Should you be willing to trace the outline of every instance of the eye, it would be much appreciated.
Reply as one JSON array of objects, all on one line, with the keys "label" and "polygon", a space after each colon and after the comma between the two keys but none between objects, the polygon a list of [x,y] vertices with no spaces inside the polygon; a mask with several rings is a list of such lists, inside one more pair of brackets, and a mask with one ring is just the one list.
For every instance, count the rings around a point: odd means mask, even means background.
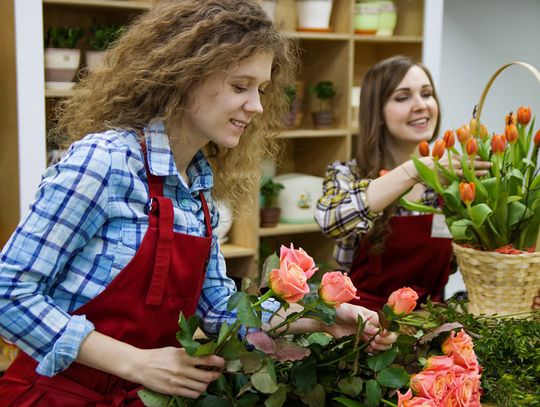
[{"label": "eye", "polygon": [[408,98],[408,96],[404,95],[399,95],[394,98],[395,101],[399,102],[403,102],[407,100]]},{"label": "eye", "polygon": [[246,91],[248,89],[245,87],[237,85],[233,85],[233,87],[236,93],[241,93]]},{"label": "eye", "polygon": [[433,96],[432,92],[425,92],[427,93],[423,93],[422,96],[424,98],[431,98]]}]

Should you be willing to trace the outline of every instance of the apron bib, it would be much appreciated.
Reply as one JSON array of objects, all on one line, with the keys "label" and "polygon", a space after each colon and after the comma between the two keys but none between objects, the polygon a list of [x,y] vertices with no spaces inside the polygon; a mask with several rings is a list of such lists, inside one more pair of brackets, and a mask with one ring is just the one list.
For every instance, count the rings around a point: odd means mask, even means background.
[{"label": "apron bib", "polygon": [[[163,196],[163,178],[150,174],[146,160],[146,149],[143,145],[151,202],[149,209],[149,227],[134,257],[126,266],[100,294],[75,311],[73,315],[84,315],[94,323],[96,331],[137,347],[148,349],[179,345],[176,339],[178,314],[181,310],[187,318],[195,313],[205,276],[206,263],[209,255],[212,238],[212,231],[209,211],[203,193],[199,192],[203,208],[206,226],[206,237],[198,237],[173,231],[174,214],[172,200]],[[21,351],[0,381],[0,405],[5,406],[21,407],[38,406],[52,407],[113,406],[143,406],[136,393],[142,386],[104,372],[74,362],[64,371],[50,378],[35,373],[37,362]]]},{"label": "apron bib", "polygon": [[357,289],[360,299],[350,302],[375,310],[381,309],[387,301],[390,294],[394,291],[405,286],[413,288],[419,295],[419,303],[424,301],[429,294],[433,300],[441,300],[440,295],[448,279],[452,252],[451,239],[431,237],[433,215],[421,215],[419,216],[395,216],[390,219],[390,234],[386,239],[383,253],[379,254],[369,253],[370,247],[369,243],[361,245],[351,267],[350,277]]}]

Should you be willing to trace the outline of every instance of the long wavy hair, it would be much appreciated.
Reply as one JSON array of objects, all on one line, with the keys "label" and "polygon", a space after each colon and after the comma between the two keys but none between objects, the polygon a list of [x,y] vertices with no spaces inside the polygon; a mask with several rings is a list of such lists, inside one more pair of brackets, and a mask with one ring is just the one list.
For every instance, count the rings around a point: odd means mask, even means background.
[{"label": "long wavy hair", "polygon": [[213,197],[229,201],[236,210],[253,202],[262,157],[275,158],[280,148],[276,137],[282,127],[282,118],[288,107],[284,89],[293,81],[298,59],[297,44],[276,29],[262,8],[254,0],[160,0],[148,11],[132,22],[117,43],[106,53],[106,64],[81,78],[75,87],[73,96],[57,106],[58,121],[52,136],[67,138],[67,144],[80,139],[89,133],[115,129],[125,129],[140,132],[153,119],[168,121],[180,119],[185,111],[189,93],[213,73],[226,71],[244,59],[260,52],[270,52],[273,56],[272,79],[261,99],[265,111],[254,118],[241,138],[238,146],[232,149],[223,148],[211,143],[205,149],[214,171]]},{"label": "long wavy hair", "polygon": [[[432,75],[425,66],[409,57],[399,55],[381,61],[370,68],[365,75],[361,89],[359,116],[359,132],[357,144],[356,158],[358,177],[373,179],[378,177],[381,169],[389,170],[397,166],[387,148],[388,139],[392,137],[385,123],[383,110],[386,104],[399,84],[412,66],[418,66],[424,71],[433,85]],[[368,236],[373,252],[381,252],[384,246],[384,240],[390,231],[388,222],[395,210],[395,204],[386,208],[382,216],[378,218]],[[439,101],[434,88],[433,95],[439,109],[439,113],[434,133],[430,141],[436,138],[440,124],[440,110]]]}]

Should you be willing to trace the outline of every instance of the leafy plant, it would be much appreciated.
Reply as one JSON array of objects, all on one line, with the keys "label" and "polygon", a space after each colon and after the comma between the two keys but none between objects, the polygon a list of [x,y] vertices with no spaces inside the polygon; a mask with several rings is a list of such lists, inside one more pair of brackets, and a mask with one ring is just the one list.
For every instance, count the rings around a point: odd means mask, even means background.
[{"label": "leafy plant", "polygon": [[268,208],[275,207],[277,198],[278,198],[280,192],[284,187],[284,185],[278,182],[276,182],[271,178],[267,178],[262,180],[260,188],[260,192],[262,197],[262,203],[263,207]]},{"label": "leafy plant", "polygon": [[92,36],[89,40],[89,44],[92,49],[98,51],[104,51],[110,47],[110,45],[117,41],[120,36],[122,35],[125,30],[126,29],[122,26],[114,24],[108,25],[98,25],[96,24],[91,27]]},{"label": "leafy plant", "polygon": [[79,27],[60,27],[52,26],[48,29],[45,41],[45,47],[60,48],[66,48],[71,49],[75,48],[77,43],[82,37],[84,33],[83,29]]},{"label": "leafy plant", "polygon": [[316,96],[319,101],[319,106],[318,111],[326,110],[330,110],[330,102],[334,96],[335,98],[336,92],[332,81],[320,81],[314,86],[308,87],[308,91]]},{"label": "leafy plant", "polygon": [[296,87],[293,85],[288,85],[285,89],[285,94],[290,104],[295,100],[296,96]]}]

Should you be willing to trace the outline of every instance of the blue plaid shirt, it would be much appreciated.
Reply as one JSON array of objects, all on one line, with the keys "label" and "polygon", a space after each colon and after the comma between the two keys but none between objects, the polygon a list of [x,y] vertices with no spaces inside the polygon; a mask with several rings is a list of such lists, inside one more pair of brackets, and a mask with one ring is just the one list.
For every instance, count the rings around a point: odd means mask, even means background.
[{"label": "blue plaid shirt", "polygon": [[[39,362],[37,372],[43,375],[51,376],[68,367],[76,357],[82,341],[94,329],[94,325],[83,316],[73,316],[69,314],[102,292],[134,255],[147,229],[148,219],[145,210],[149,200],[144,161],[137,134],[126,131],[108,131],[103,133],[88,135],[82,140],[73,144],[62,161],[46,170],[29,213],[21,222],[1,253],[0,260],[0,335],[11,341]],[[145,131],[149,165],[152,174],[165,177],[164,195],[172,200],[174,207],[174,231],[204,237],[206,230],[202,206],[197,194],[202,190],[209,204],[213,227],[217,227],[218,217],[210,193],[213,182],[212,171],[202,152],[198,152],[186,170],[192,183],[189,188],[177,171],[163,125],[155,121]],[[217,334],[221,322],[230,322],[236,315],[225,310],[228,299],[235,290],[235,283],[226,276],[226,265],[214,233],[204,284],[197,310],[203,321],[203,329],[209,334]],[[265,323],[271,314],[265,313]]]}]

